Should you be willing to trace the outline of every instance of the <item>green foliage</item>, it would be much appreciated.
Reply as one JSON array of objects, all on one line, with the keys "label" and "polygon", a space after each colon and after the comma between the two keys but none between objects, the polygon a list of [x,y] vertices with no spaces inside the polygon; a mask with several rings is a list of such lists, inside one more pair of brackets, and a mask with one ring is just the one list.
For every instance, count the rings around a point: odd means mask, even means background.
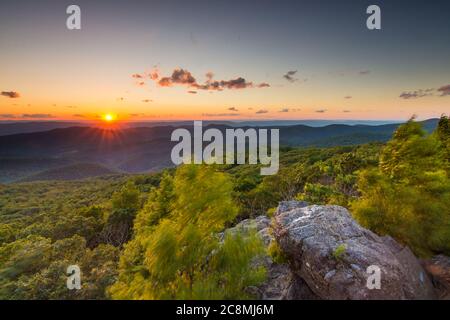
[{"label": "green foliage", "polygon": [[100,235],[100,241],[120,247],[131,238],[133,221],[139,208],[141,207],[140,194],[139,190],[131,180],[127,184],[113,194],[111,200],[112,206],[110,214],[108,215],[106,223]]},{"label": "green foliage", "polygon": [[[101,245],[92,250],[86,247],[86,241],[81,236],[75,236],[54,242],[42,237],[30,236],[25,239],[21,239],[3,246],[0,249],[1,260],[0,265],[0,299],[93,299],[102,297],[107,286],[111,285],[115,278],[118,249],[108,245]],[[79,265],[82,271],[82,290],[69,291],[66,286],[66,270],[68,266],[74,264]]]},{"label": "green foliage", "polygon": [[119,279],[110,289],[112,297],[118,299],[226,299],[247,297],[243,288],[258,283],[264,275],[264,270],[260,268],[252,270],[250,263],[253,258],[264,252],[260,239],[254,235],[226,235],[222,244],[218,235],[225,225],[236,217],[237,209],[232,198],[233,186],[228,176],[212,167],[191,165],[178,167],[174,179],[168,176],[164,177],[159,188],[153,192],[143,210],[138,213],[135,226],[135,238],[126,245],[120,260]]},{"label": "green foliage", "polygon": [[[385,147],[378,143],[328,148],[281,148],[279,174],[262,177],[256,165],[184,166],[154,174],[108,176],[80,181],[53,181],[0,185],[0,299],[222,299],[251,298],[244,288],[259,284],[265,278],[265,271],[258,262],[266,252],[254,230],[237,230],[223,234],[223,230],[243,219],[264,214],[272,216],[279,201],[297,199],[316,204],[336,204],[351,207],[357,220],[366,227],[382,235],[387,234],[408,245],[418,254],[426,256],[436,253],[450,254],[450,129],[449,119],[443,115],[434,134],[427,135],[413,119],[399,128]],[[66,289],[66,267],[77,263],[82,269],[82,290],[72,291]],[[280,247],[274,241],[267,250],[275,262],[284,263],[286,259]],[[330,255],[339,262],[344,257],[346,245],[340,245]]]},{"label": "green foliage", "polygon": [[446,116],[443,115],[440,119],[436,130],[435,133],[437,137],[441,143],[442,147],[442,155],[443,157],[446,161],[447,167],[446,165],[447,174],[449,174],[450,172],[450,119]]},{"label": "green foliage", "polygon": [[339,204],[339,200],[337,199],[339,195],[334,189],[333,187],[316,183],[317,184],[311,183],[306,183],[303,192],[297,195],[296,199],[301,201],[305,201],[309,203],[320,204]]},{"label": "green foliage", "polygon": [[287,257],[286,256],[282,250],[279,245],[276,241],[272,241],[269,246],[268,249],[268,253],[274,262],[280,264],[287,263],[288,261]]},{"label": "green foliage", "polygon": [[123,210],[127,211],[134,212],[140,207],[139,202],[139,191],[132,182],[128,182],[121,190],[114,193],[111,200],[112,202],[112,206],[113,210]]},{"label": "green foliage", "polygon": [[440,134],[425,135],[419,124],[411,119],[407,124],[400,126],[381,153],[379,167],[361,171],[358,182],[361,198],[353,203],[352,207],[355,216],[361,224],[380,234],[388,234],[408,245],[419,255],[426,256],[439,252],[450,253],[450,181],[448,173],[448,160],[443,155],[443,145],[439,138]]},{"label": "green foliage", "polygon": [[341,244],[335,248],[332,253],[333,258],[337,261],[342,261],[344,254],[345,256],[346,250],[346,246],[345,244]]},{"label": "green foliage", "polygon": [[304,199],[312,203],[335,204],[346,206],[359,195],[356,187],[357,175],[357,170],[370,167],[378,164],[380,144],[370,144],[361,146],[345,147],[337,147],[325,149],[305,148],[287,149],[280,157],[280,169],[277,175],[261,177],[256,166],[241,166],[227,169],[235,178],[235,192],[234,197],[240,208],[240,214],[241,218],[254,217],[266,213],[268,209],[276,207],[279,201],[296,199]]},{"label": "green foliage", "polygon": [[[55,181],[13,184],[0,187],[0,299],[106,299],[106,288],[113,284],[117,276],[117,267],[119,255],[119,248],[107,244],[104,231],[114,210],[124,210],[132,214],[138,210],[143,196],[140,190],[147,190],[159,182],[158,174],[153,178],[141,178],[139,185],[130,182],[122,176],[106,177],[81,181],[59,182]],[[82,290],[68,290],[66,286],[66,272],[68,265],[79,265],[82,272]]]}]

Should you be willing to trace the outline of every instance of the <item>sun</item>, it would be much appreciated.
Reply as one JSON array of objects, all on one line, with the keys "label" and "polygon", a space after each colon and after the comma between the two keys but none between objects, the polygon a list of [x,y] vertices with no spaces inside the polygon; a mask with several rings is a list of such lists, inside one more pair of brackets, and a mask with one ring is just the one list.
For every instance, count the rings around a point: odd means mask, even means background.
[{"label": "sun", "polygon": [[116,116],[110,113],[103,115],[103,117],[102,117],[104,121],[109,122],[113,122],[116,118]]}]

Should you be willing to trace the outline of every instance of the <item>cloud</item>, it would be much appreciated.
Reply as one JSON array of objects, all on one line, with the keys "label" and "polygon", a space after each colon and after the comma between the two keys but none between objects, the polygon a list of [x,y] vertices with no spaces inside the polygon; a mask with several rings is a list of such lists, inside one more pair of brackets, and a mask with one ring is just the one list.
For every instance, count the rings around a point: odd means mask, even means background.
[{"label": "cloud", "polygon": [[362,75],[367,75],[371,73],[371,71],[369,70],[363,70],[359,71],[359,74]]},{"label": "cloud", "polygon": [[435,89],[420,89],[418,90],[417,90],[409,92],[405,92],[401,93],[399,97],[405,99],[415,99],[427,96],[429,96],[433,95],[433,90]]},{"label": "cloud", "polygon": [[160,80],[159,80],[158,84],[163,87],[168,87],[172,85],[171,79],[169,77],[165,77]]},{"label": "cloud", "polygon": [[193,94],[197,94],[197,91],[191,90],[189,91],[188,92],[188,93]]},{"label": "cloud", "polygon": [[209,117],[229,117],[238,116],[241,114],[235,113],[204,113],[201,115]]},{"label": "cloud", "polygon": [[441,87],[440,88],[436,90],[441,93],[441,96],[446,96],[450,95],[450,85],[446,85]]},{"label": "cloud", "polygon": [[140,74],[136,73],[137,74],[133,74],[132,77],[136,79],[140,79],[144,78],[144,76]]},{"label": "cloud", "polygon": [[13,119],[17,118],[16,117],[16,115],[12,114],[0,114],[0,118]]},{"label": "cloud", "polygon": [[182,69],[175,69],[170,77],[164,77],[159,80],[158,84],[161,86],[165,87],[169,87],[175,84],[192,86],[196,84],[196,80],[189,71]]},{"label": "cloud", "polygon": [[348,110],[344,110],[341,112],[346,113],[350,113],[352,111]]},{"label": "cloud", "polygon": [[352,99],[352,96],[345,96],[344,99]]},{"label": "cloud", "polygon": [[21,118],[31,118],[35,119],[44,118],[49,119],[47,118],[52,118],[54,117],[50,114],[22,114]]},{"label": "cloud", "polygon": [[288,71],[284,76],[283,74],[283,78],[292,83],[297,81],[298,79],[294,77],[297,72],[297,70],[291,70],[293,71]]},{"label": "cloud", "polygon": [[205,75],[207,79],[207,80],[212,81],[213,77],[214,77],[214,73],[212,72],[207,72]]},{"label": "cloud", "polygon": [[11,98],[19,98],[20,96],[21,95],[17,92],[13,91],[2,91],[1,94],[3,96]]},{"label": "cloud", "polygon": [[231,107],[227,109],[230,111],[238,112],[239,110],[238,109],[234,107]]},{"label": "cloud", "polygon": [[159,71],[156,67],[151,71],[150,71],[148,75],[151,80],[157,80],[159,77]]},{"label": "cloud", "polygon": [[159,77],[159,73],[155,73],[151,78],[153,80],[161,87],[171,87],[175,85],[179,85],[186,86],[193,89],[198,90],[221,91],[225,89],[234,89],[257,88],[263,88],[270,87],[270,84],[264,83],[255,84],[246,80],[245,78],[241,77],[229,80],[213,80],[214,75],[211,71],[206,74],[206,81],[203,83],[199,83],[189,70],[178,68],[172,72],[171,76]]},{"label": "cloud", "polygon": [[141,101],[145,103],[153,102],[153,100],[149,99],[145,99]]},{"label": "cloud", "polygon": [[85,118],[86,116],[82,114],[73,114],[72,116],[74,117]]},{"label": "cloud", "polygon": [[314,111],[317,113],[324,113],[328,110],[326,109],[319,109]]},{"label": "cloud", "polygon": [[280,113],[297,112],[301,110],[302,109],[298,108],[283,108],[278,111]]},{"label": "cloud", "polygon": [[254,113],[259,114],[264,114],[268,113],[268,110],[262,109],[259,110]]},{"label": "cloud", "polygon": [[146,115],[143,113],[130,113],[129,116],[132,117],[143,117]]},{"label": "cloud", "polygon": [[[210,81],[203,85],[199,85],[198,89],[209,90],[221,90],[225,88],[228,89],[241,89],[254,87],[252,82],[247,82],[244,78],[240,77],[238,77],[238,78],[230,80],[212,81]],[[256,85],[258,86],[262,85],[260,84],[261,85]]]},{"label": "cloud", "polygon": [[173,83],[182,84],[192,84],[196,83],[196,80],[189,71],[181,69],[175,69],[172,74],[171,79]]}]

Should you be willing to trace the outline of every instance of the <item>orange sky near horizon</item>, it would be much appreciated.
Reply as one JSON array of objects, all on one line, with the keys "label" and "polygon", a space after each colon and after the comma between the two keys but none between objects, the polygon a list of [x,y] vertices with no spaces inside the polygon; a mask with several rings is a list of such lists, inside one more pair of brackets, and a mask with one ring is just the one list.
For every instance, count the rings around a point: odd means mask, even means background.
[{"label": "orange sky near horizon", "polygon": [[[120,121],[217,119],[221,120],[316,119],[381,120],[405,120],[416,114],[419,119],[435,118],[450,111],[450,45],[442,36],[450,27],[445,10],[429,6],[409,6],[409,14],[402,5],[391,2],[382,8],[385,12],[382,30],[371,31],[365,26],[366,8],[361,2],[311,1],[289,1],[282,5],[269,1],[242,4],[239,11],[230,3],[167,1],[136,2],[129,6],[119,3],[80,0],[83,22],[81,30],[67,30],[65,22],[66,16],[64,2],[47,0],[42,2],[22,1],[8,3],[0,13],[1,42],[0,61],[0,120],[63,120],[90,121],[99,119],[107,113],[115,114]],[[205,28],[204,21],[214,21],[214,28]],[[413,13],[416,9],[421,15],[420,24]]]}]

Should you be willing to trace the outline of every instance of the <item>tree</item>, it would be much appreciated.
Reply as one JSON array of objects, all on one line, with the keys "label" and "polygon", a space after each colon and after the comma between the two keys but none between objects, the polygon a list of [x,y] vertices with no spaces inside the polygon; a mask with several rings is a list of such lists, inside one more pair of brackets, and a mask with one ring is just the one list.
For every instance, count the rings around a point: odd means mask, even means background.
[{"label": "tree", "polygon": [[360,171],[358,179],[358,186],[361,193],[361,198],[352,204],[354,215],[361,224],[380,234],[387,234],[410,246],[418,255],[427,256],[436,253],[450,253],[450,181],[448,173],[448,160],[443,155],[442,151],[443,145],[439,138],[439,127],[437,134],[426,135],[418,123],[412,119],[407,123],[400,126],[381,153],[379,167]]},{"label": "tree", "polygon": [[126,245],[119,265],[119,279],[109,290],[112,297],[119,299],[193,299],[236,298],[247,297],[244,287],[258,283],[265,275],[261,268],[250,269],[252,259],[264,253],[261,241],[254,235],[226,235],[224,241],[220,240],[219,234],[236,216],[238,211],[232,199],[233,185],[227,175],[210,166],[185,165],[178,168],[173,179],[168,176],[163,177],[160,188],[154,190],[147,203],[136,218],[135,231],[135,238]]},{"label": "tree", "polygon": [[121,246],[130,239],[131,235],[133,221],[140,206],[140,198],[139,200],[140,193],[133,182],[129,181],[120,191],[114,193],[111,200],[112,206],[112,210],[107,219],[107,223],[102,231],[101,236],[103,242],[117,246]]},{"label": "tree", "polygon": [[441,143],[442,147],[442,151],[444,159],[446,159],[447,167],[447,173],[450,174],[450,120],[447,116],[443,115],[440,119],[435,133],[437,137]]}]

